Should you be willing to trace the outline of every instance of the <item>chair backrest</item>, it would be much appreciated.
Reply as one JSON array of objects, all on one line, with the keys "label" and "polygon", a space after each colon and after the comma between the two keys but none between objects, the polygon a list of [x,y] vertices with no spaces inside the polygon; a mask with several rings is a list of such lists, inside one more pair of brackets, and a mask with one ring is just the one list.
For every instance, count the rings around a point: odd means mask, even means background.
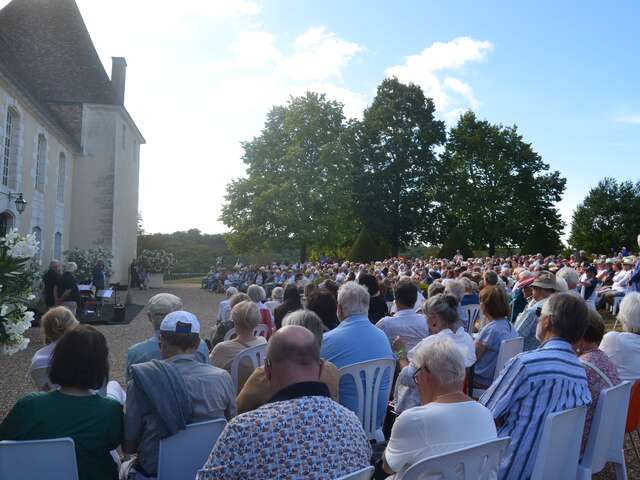
[{"label": "chair backrest", "polygon": [[74,443],[71,438],[22,441],[0,441],[0,479],[23,480],[31,480],[41,478],[52,480],[78,480],[78,476]]},{"label": "chair backrest", "polygon": [[42,367],[40,368],[32,369],[29,373],[35,385],[38,390],[42,390],[47,386],[47,390],[51,389],[53,386],[49,378],[49,367]]},{"label": "chair backrest", "polygon": [[640,424],[640,380],[636,380],[631,389],[625,432],[627,433],[632,432],[636,430]]},{"label": "chair backrest", "polygon": [[269,330],[269,327],[265,324],[260,324],[255,327],[255,328],[253,332],[254,336],[268,337],[267,336]]},{"label": "chair backrest", "polygon": [[260,366],[264,365],[266,358],[267,343],[262,344],[247,348],[235,355],[232,361],[230,369],[232,379],[236,393],[238,393],[241,386],[239,386],[238,372],[241,362],[248,359],[252,365],[252,371]]},{"label": "chair backrest", "polygon": [[472,335],[474,328],[475,324],[479,317],[480,313],[480,306],[477,304],[469,304],[461,307],[462,316],[461,320],[465,322],[467,332]]},{"label": "chair backrest", "polygon": [[[254,328],[253,335],[257,337],[257,336],[266,337],[270,328],[264,324],[259,324]],[[235,328],[231,328],[224,336],[224,341],[230,340],[236,337]]]},{"label": "chair backrest", "polygon": [[[362,424],[365,432],[370,440],[376,439],[377,423],[377,416],[381,386],[383,377],[387,374],[390,382],[393,377],[396,364],[395,359],[390,359],[376,359],[345,366],[339,369],[340,376],[339,381],[344,377],[351,376],[355,384],[357,393],[357,411],[355,412]],[[386,398],[381,400],[387,405],[391,391],[389,387]]]},{"label": "chair backrest", "polygon": [[370,480],[375,470],[371,465],[370,467],[366,467],[346,475],[341,477],[336,478],[335,480]]},{"label": "chair backrest", "polygon": [[[417,462],[407,469],[402,480],[426,480],[438,475],[444,480],[456,480],[461,478],[465,480],[489,480],[497,477],[501,457],[509,442],[510,437],[504,437],[467,447],[424,459]],[[462,470],[463,476],[458,476]]]},{"label": "chair backrest", "polygon": [[187,425],[185,429],[170,437],[160,440],[157,480],[178,480],[187,479],[191,480],[195,478],[198,470],[205,464],[216,441],[224,429],[227,422],[223,419],[216,419]]},{"label": "chair backrest", "polygon": [[496,363],[494,377],[494,381],[498,376],[508,361],[515,356],[523,352],[524,342],[524,337],[515,337],[515,338],[503,340],[500,346]]},{"label": "chair backrest", "polygon": [[625,428],[631,386],[631,382],[626,381],[615,386],[600,391],[584,453],[581,464],[590,469],[593,474],[602,470],[607,462],[611,452],[620,452],[623,448]]},{"label": "chair backrest", "polygon": [[573,479],[577,477],[578,462],[587,407],[583,406],[550,414],[547,417],[538,443],[539,447],[532,475],[531,480],[566,479]]}]

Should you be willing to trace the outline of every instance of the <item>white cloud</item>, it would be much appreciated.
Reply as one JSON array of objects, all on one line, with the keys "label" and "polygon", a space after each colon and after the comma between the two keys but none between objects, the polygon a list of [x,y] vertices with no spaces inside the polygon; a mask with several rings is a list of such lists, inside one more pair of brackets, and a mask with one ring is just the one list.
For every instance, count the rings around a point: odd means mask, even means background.
[{"label": "white cloud", "polygon": [[629,115],[625,115],[619,116],[614,119],[616,123],[631,124],[640,124],[640,114],[633,114]]},{"label": "white cloud", "polygon": [[447,43],[437,42],[426,48],[420,54],[408,56],[404,64],[392,66],[385,70],[385,76],[390,77],[394,76],[403,82],[412,82],[421,86],[426,95],[433,98],[439,112],[446,118],[456,118],[460,110],[470,107],[476,109],[480,105],[470,85],[456,77],[449,75],[442,79],[437,74],[443,71],[458,70],[470,62],[482,61],[493,47],[492,43],[488,41],[481,41],[468,37],[458,37]]}]

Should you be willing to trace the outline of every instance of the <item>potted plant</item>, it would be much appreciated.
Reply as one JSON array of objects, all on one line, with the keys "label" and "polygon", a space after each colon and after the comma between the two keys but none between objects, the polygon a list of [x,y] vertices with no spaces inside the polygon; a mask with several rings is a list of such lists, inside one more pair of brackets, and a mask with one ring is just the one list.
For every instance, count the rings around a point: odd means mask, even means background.
[{"label": "potted plant", "polygon": [[39,275],[38,263],[35,259],[38,251],[38,244],[33,233],[23,237],[14,229],[3,238],[0,238],[0,354],[11,355],[27,347],[29,340],[24,334],[31,326],[35,314],[27,309],[29,305],[35,298],[34,286],[38,284]]},{"label": "potted plant", "polygon": [[164,250],[146,250],[145,248],[137,259],[137,264],[141,274],[146,274],[148,286],[150,288],[162,288],[164,281],[164,275],[167,274],[176,263],[175,256],[171,253],[167,252]]}]

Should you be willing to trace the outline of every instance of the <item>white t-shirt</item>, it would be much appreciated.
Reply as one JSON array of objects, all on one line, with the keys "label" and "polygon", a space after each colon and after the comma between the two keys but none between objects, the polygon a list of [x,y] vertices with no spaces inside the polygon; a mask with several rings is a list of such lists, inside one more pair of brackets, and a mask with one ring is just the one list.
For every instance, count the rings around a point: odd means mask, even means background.
[{"label": "white t-shirt", "polygon": [[487,408],[475,401],[468,401],[456,403],[433,403],[412,408],[405,411],[397,418],[393,426],[390,439],[384,454],[387,464],[397,473],[395,478],[401,479],[406,469],[418,461],[431,456],[453,451],[468,446],[498,438],[493,416]]},{"label": "white t-shirt", "polygon": [[628,332],[612,332],[605,334],[600,344],[600,349],[605,352],[616,366],[618,370],[619,376],[622,381],[631,380],[635,380],[640,378],[640,335]]}]

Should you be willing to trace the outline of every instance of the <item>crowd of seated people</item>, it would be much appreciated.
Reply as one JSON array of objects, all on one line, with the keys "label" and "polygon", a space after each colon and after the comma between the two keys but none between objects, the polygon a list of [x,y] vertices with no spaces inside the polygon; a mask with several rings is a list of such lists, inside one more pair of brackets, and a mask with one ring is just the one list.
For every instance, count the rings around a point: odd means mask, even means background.
[{"label": "crowd of seated people", "polygon": [[[174,295],[163,293],[150,298],[147,313],[154,336],[128,348],[125,389],[110,388],[108,349],[103,335],[92,327],[78,325],[70,309],[54,307],[42,318],[46,345],[34,355],[31,372],[46,370],[37,392],[20,399],[0,425],[0,440],[70,437],[75,441],[79,479],[152,479],[157,475],[160,440],[181,431],[187,424],[221,417],[229,421],[197,475],[197,479],[337,478],[372,464],[376,467],[375,478],[398,477],[421,459],[500,437],[511,437],[499,467],[497,479],[527,479],[532,473],[543,423],[550,414],[579,406],[589,406],[582,442],[584,447],[601,390],[640,377],[640,299],[635,258],[621,259],[619,271],[607,276],[617,263],[536,255],[505,258],[408,260],[396,258],[370,264],[338,263],[237,267],[243,282],[221,280],[227,298],[220,302],[211,338],[201,338],[201,322]],[[340,377],[340,368],[378,359],[393,359],[397,369],[382,376],[375,424],[380,429],[386,416],[395,420],[381,449],[375,449],[357,416],[358,390],[353,377]],[[601,316],[585,302],[593,293],[606,300],[622,283],[620,272],[630,272],[622,298],[617,315],[623,331],[606,332]],[[235,389],[230,363],[246,349],[264,344],[267,359],[259,368],[240,362]],[[520,336],[525,350],[496,371],[501,342]],[[464,311],[477,306],[478,321],[465,325]],[[255,328],[264,323],[269,332],[256,337]],[[480,398],[472,398],[473,387],[484,390]]]}]

